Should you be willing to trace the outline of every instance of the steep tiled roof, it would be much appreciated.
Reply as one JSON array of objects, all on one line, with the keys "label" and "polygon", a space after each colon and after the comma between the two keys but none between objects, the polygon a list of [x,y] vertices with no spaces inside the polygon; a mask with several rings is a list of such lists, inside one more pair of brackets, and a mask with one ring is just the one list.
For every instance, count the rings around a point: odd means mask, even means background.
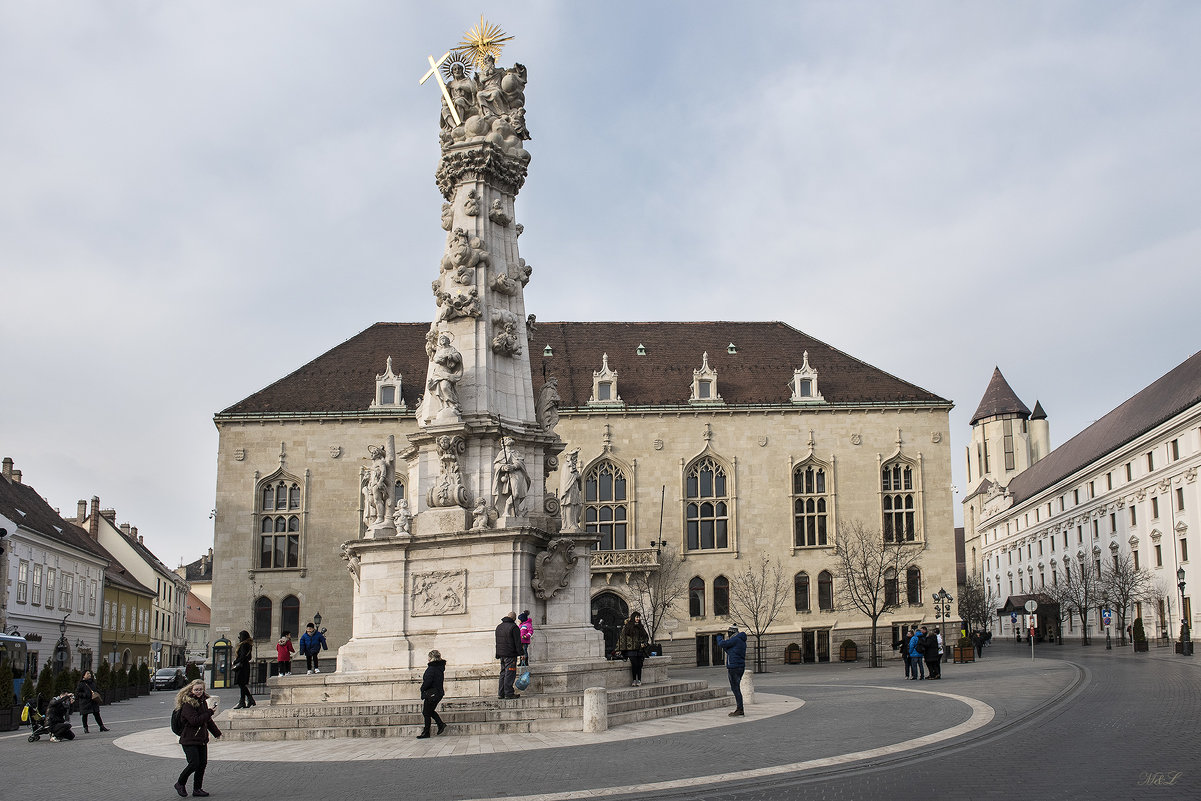
[{"label": "steep tiled roof", "polygon": [[[537,322],[528,352],[536,392],[546,376],[556,375],[563,408],[585,406],[592,392],[592,372],[600,370],[605,352],[611,369],[618,373],[618,393],[627,406],[685,405],[704,351],[718,374],[718,392],[726,404],[790,404],[789,381],[808,350],[810,365],[818,371],[818,389],[828,404],[891,404],[950,405],[949,401],[846,354],[781,322]],[[422,393],[427,364],[424,348],[428,323],[377,323],[269,386],[220,412],[217,416],[366,411],[375,394],[375,375],[383,372],[389,355],[395,370],[403,375],[402,394],[407,408],[414,409]],[[636,355],[639,344],[645,347],[646,356]],[[736,353],[726,352],[729,344],[735,345]],[[548,345],[554,355],[543,355]]]},{"label": "steep tiled roof", "polygon": [[213,576],[212,565],[212,557],[207,555],[185,566],[185,577],[188,582],[205,581],[212,581]]},{"label": "steep tiled roof", "polygon": [[1201,352],[1198,352],[1085,429],[1013,479],[1007,489],[1016,505],[1022,502],[1193,406],[1201,403]]},{"label": "steep tiled roof", "polygon": [[80,528],[64,519],[29,485],[15,482],[0,475],[0,512],[21,526],[53,540],[101,557],[112,558]]},{"label": "steep tiled roof", "polygon": [[1040,401],[1036,400],[1036,404],[1030,417],[1031,420],[1043,420],[1047,419],[1047,414],[1041,405]]},{"label": "steep tiled roof", "polygon": [[211,610],[202,600],[193,593],[188,592],[186,602],[186,623],[197,625],[209,625],[211,621]]},{"label": "steep tiled roof", "polygon": [[1029,418],[1030,410],[1016,395],[1000,371],[999,367],[995,367],[993,375],[981,401],[969,424],[974,426],[979,420],[1005,414],[1019,414]]}]

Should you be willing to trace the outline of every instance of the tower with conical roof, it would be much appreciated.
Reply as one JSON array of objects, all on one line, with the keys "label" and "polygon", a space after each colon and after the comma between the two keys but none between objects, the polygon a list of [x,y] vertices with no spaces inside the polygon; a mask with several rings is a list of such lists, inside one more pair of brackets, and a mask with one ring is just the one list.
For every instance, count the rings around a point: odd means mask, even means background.
[{"label": "tower with conical roof", "polygon": [[1020,400],[999,369],[995,367],[987,388],[970,422],[972,429],[971,441],[966,450],[967,481],[968,491],[964,501],[965,553],[970,570],[975,570],[979,552],[975,530],[985,501],[991,493],[1003,490],[1014,477],[1044,457],[1050,450],[1049,428],[1046,412],[1037,400],[1033,412]]}]

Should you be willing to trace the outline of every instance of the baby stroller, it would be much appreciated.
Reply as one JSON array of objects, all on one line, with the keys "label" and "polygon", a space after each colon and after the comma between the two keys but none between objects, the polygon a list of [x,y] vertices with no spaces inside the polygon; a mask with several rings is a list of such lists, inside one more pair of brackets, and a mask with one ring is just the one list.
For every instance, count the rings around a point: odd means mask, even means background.
[{"label": "baby stroller", "polygon": [[21,720],[28,723],[31,728],[31,732],[27,738],[29,742],[36,742],[44,735],[50,735],[50,730],[46,722],[46,717],[42,710],[42,701],[40,697],[27,702],[21,713]]}]

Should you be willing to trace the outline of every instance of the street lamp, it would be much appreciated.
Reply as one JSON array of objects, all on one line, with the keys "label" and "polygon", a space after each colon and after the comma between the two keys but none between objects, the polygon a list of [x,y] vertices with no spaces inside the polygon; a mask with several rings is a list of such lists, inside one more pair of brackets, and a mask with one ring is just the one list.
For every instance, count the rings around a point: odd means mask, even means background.
[{"label": "street lamp", "polygon": [[319,612],[314,615],[313,620],[314,626],[319,632],[321,627],[322,617]]},{"label": "street lamp", "polygon": [[1185,568],[1179,567],[1177,571],[1178,586],[1181,596],[1181,655],[1191,655],[1192,651],[1189,626],[1189,616],[1186,603],[1185,594],[1186,583],[1185,578]]},{"label": "street lamp", "polygon": [[941,627],[945,632],[943,637],[944,645],[943,661],[946,662],[946,650],[949,650],[950,644],[950,632],[948,628],[948,624],[951,613],[951,604],[954,600],[953,597],[946,593],[945,588],[940,588],[939,592],[933,595],[934,608],[936,620],[941,620]]},{"label": "street lamp", "polygon": [[70,614],[67,614],[60,622],[58,626],[60,633],[60,637],[55,647],[54,663],[55,662],[54,672],[58,673],[65,669],[70,645],[66,637],[67,626],[66,621]]}]

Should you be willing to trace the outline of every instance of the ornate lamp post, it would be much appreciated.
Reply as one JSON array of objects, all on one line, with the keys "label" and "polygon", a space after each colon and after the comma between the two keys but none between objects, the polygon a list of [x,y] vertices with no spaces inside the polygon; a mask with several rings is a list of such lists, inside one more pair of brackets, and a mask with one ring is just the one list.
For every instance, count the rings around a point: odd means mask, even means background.
[{"label": "ornate lamp post", "polygon": [[69,656],[70,645],[66,637],[67,626],[66,621],[69,614],[63,618],[58,627],[60,632],[60,637],[56,644],[55,648],[54,665],[53,672],[57,674],[66,668],[66,663]]},{"label": "ornate lamp post", "polygon": [[1190,638],[1189,616],[1185,596],[1186,581],[1185,580],[1185,571],[1183,567],[1179,567],[1177,571],[1178,586],[1181,596],[1181,654],[1188,656],[1192,654],[1192,648]]},{"label": "ornate lamp post", "polygon": [[947,661],[947,651],[950,647],[950,633],[948,628],[948,623],[951,613],[951,605],[953,601],[953,597],[946,593],[945,588],[940,588],[939,592],[933,595],[934,608],[936,620],[941,620],[940,628],[944,630],[943,641],[944,639],[944,651],[942,655],[943,662]]}]

